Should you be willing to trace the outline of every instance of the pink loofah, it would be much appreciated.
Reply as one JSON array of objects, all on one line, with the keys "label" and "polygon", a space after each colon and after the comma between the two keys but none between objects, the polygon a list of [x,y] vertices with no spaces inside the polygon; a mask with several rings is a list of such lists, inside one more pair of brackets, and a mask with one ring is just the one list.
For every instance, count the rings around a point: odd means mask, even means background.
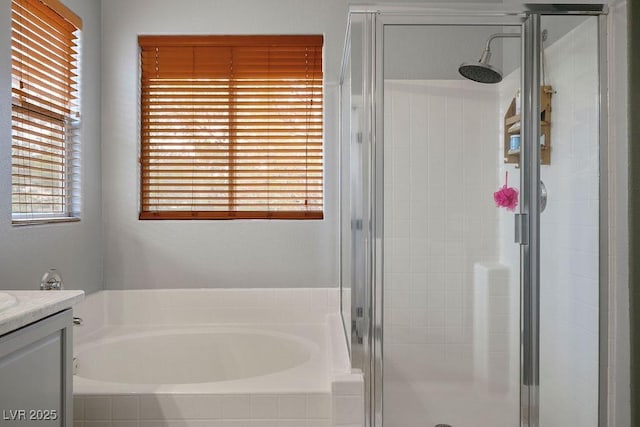
[{"label": "pink loofah", "polygon": [[518,204],[518,190],[507,185],[508,177],[508,171],[505,177],[505,184],[498,191],[494,192],[494,200],[497,207],[505,207],[507,210],[514,211]]}]

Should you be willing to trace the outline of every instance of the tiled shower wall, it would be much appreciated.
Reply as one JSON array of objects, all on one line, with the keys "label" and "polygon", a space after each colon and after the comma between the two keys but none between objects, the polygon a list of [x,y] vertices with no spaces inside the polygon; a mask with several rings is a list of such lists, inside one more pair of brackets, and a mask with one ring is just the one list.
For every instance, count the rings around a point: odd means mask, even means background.
[{"label": "tiled shower wall", "polygon": [[496,190],[498,131],[498,94],[495,88],[464,81],[403,81],[385,81],[384,225],[385,383],[385,397],[391,402],[386,407],[392,410],[395,400],[403,400],[402,396],[394,396],[393,387],[415,391],[415,386],[429,382],[470,381],[473,377],[473,263],[497,260],[497,214],[491,194]]},{"label": "tiled shower wall", "polygon": [[554,146],[552,165],[543,169],[541,175],[549,191],[549,207],[541,217],[541,285],[541,423],[551,426],[578,425],[585,427],[597,426],[598,378],[598,287],[599,280],[598,255],[599,154],[598,147],[598,75],[596,18],[592,17],[546,50],[549,81],[558,89],[554,95],[552,135]]},{"label": "tiled shower wall", "polygon": [[[545,50],[547,84],[553,85],[551,137],[551,164],[541,166],[541,177],[548,191],[548,204],[541,216],[541,307],[540,403],[541,424],[552,426],[596,426],[598,421],[598,227],[598,84],[596,18],[590,18]],[[500,212],[500,263],[514,266],[519,263],[518,252],[513,250],[513,214]],[[500,89],[500,106],[502,110],[507,106],[519,86],[517,71],[504,79]],[[502,174],[508,170],[514,185],[519,186],[519,170],[510,165],[501,167]],[[517,269],[511,268],[511,286],[518,286]],[[512,298],[512,306],[517,307],[520,299]],[[511,348],[517,350],[518,342],[512,340]]]}]

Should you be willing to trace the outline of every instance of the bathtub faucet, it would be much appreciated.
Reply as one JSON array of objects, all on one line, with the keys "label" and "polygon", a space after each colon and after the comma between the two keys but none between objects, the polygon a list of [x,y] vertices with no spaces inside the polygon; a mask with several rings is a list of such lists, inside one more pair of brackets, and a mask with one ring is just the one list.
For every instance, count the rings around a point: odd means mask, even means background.
[{"label": "bathtub faucet", "polygon": [[61,276],[56,269],[49,269],[43,276],[41,280],[40,289],[43,290],[63,290],[63,282]]}]

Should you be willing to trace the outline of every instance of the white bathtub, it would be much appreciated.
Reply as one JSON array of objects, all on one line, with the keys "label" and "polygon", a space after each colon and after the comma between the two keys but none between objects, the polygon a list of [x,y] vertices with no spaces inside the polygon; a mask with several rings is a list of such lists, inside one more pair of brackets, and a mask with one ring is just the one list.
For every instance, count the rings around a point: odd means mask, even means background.
[{"label": "white bathtub", "polygon": [[303,365],[317,357],[318,346],[312,342],[298,336],[274,332],[270,329],[227,327],[192,327],[188,328],[174,328],[148,329],[135,332],[127,331],[109,336],[78,347],[76,355],[77,367],[75,374],[81,378],[106,382],[130,384],[149,384],[156,390],[164,384],[171,385],[222,382],[273,375]]},{"label": "white bathtub", "polygon": [[334,289],[278,289],[244,290],[215,289],[211,290],[175,290],[107,291],[92,295],[74,309],[74,314],[83,318],[84,324],[75,328],[74,427],[92,426],[107,422],[112,427],[203,426],[293,426],[318,427],[362,425],[363,401],[362,375],[350,369],[338,309],[338,291]]}]

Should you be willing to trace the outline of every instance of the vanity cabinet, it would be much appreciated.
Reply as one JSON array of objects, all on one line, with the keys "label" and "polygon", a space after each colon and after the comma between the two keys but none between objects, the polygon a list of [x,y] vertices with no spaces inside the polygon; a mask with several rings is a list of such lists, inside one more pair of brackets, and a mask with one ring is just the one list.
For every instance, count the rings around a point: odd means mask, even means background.
[{"label": "vanity cabinet", "polygon": [[72,427],[72,309],[67,309],[3,335],[0,338],[0,426],[5,427],[25,427],[29,426],[48,427]]}]

